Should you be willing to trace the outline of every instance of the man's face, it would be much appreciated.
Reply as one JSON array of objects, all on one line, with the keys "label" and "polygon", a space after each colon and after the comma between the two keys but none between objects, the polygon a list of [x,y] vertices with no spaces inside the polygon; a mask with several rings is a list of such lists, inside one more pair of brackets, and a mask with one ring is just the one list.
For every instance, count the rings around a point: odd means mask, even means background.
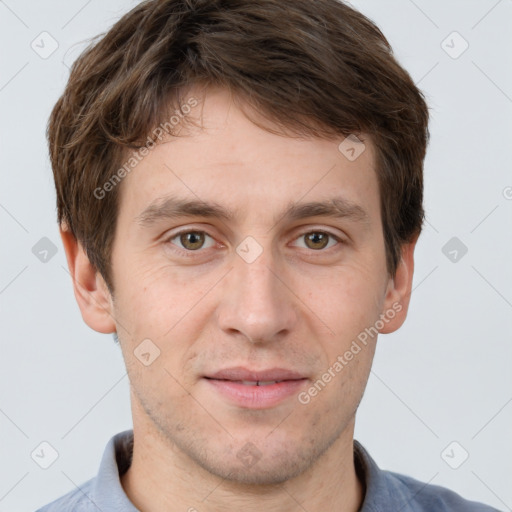
[{"label": "man's face", "polygon": [[[112,311],[131,383],[134,423],[158,434],[160,438],[213,474],[242,482],[278,483],[306,470],[336,441],[352,434],[354,417],[368,378],[376,340],[372,337],[342,369],[331,373],[331,379],[314,394],[307,391],[342,357],[363,330],[372,326],[391,305],[380,211],[374,148],[368,139],[364,152],[352,162],[337,148],[340,140],[302,139],[276,135],[257,127],[242,114],[225,91],[213,89],[189,115],[202,118],[203,128],[187,127],[185,135],[156,146],[124,180],[112,259],[115,292]],[[170,215],[172,208],[158,209],[168,199],[213,204],[231,214],[231,218],[196,212]],[[262,375],[262,380],[286,380],[281,383],[257,386],[235,381],[251,379],[239,373],[224,374],[216,380],[210,377],[231,367],[258,373],[280,369],[293,373]],[[357,208],[335,217],[317,208],[297,209],[306,203],[332,204],[332,200],[343,200]],[[296,215],[284,214],[294,204]]]}]

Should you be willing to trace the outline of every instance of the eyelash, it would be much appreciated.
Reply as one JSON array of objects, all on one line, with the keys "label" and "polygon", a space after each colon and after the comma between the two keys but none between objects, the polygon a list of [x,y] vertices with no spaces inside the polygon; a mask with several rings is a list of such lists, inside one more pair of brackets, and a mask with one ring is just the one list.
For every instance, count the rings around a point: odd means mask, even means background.
[{"label": "eyelash", "polygon": [[[174,246],[173,250],[186,257],[194,257],[207,249],[188,250],[177,246],[171,241],[184,234],[191,233],[202,233],[214,240],[214,238],[205,231],[201,230],[195,230],[188,228],[190,229],[183,230],[173,234],[164,241]],[[310,230],[302,233],[293,240],[297,240],[309,234],[313,233],[318,234],[318,233],[327,235],[331,239],[333,239],[340,244],[346,243],[338,236],[328,231],[320,230]],[[336,246],[332,246],[327,248],[317,250],[309,249],[312,253],[324,253]]]}]

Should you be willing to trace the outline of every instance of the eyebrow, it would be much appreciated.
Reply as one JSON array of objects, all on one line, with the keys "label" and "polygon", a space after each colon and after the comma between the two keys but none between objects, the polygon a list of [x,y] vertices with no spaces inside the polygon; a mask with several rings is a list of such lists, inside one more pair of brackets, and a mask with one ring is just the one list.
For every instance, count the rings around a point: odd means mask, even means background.
[{"label": "eyebrow", "polygon": [[[197,216],[207,218],[215,218],[227,222],[231,222],[235,219],[238,210],[230,210],[214,202],[184,199],[171,196],[167,196],[155,200],[134,219],[142,227],[149,227],[160,221],[190,216]],[[274,227],[278,222],[287,221],[295,221],[317,216],[348,220],[368,226],[370,225],[370,216],[361,206],[343,197],[333,197],[324,201],[302,202],[290,202],[281,214],[274,217]]]}]

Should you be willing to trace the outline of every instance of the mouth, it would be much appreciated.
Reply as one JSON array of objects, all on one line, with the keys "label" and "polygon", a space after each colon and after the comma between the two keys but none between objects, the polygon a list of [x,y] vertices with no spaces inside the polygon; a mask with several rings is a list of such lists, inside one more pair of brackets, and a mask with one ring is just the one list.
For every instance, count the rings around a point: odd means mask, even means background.
[{"label": "mouth", "polygon": [[253,370],[240,366],[223,369],[205,376],[206,378],[218,380],[226,380],[236,382],[246,382],[250,384],[262,383],[263,385],[268,382],[272,383],[293,380],[298,380],[306,378],[304,374],[296,370],[281,368],[271,368],[263,370]]},{"label": "mouth", "polygon": [[226,379],[212,379],[215,380],[222,380],[226,382],[231,382],[248,386],[264,386],[276,384],[281,382],[285,382],[284,380],[274,381],[234,381]]},{"label": "mouth", "polygon": [[309,379],[299,372],[292,370],[276,368],[259,371],[251,370],[240,367],[235,367],[222,370],[210,375],[205,376],[204,379],[213,391],[229,403],[242,408],[259,409],[265,409],[274,407],[296,395],[306,384]]}]

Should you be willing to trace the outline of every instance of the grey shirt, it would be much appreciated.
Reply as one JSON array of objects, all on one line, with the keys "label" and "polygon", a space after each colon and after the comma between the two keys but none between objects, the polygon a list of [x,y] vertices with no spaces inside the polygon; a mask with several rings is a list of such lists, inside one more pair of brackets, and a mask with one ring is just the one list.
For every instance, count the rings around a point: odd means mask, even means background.
[{"label": "grey shirt", "polygon": [[[360,443],[354,439],[354,461],[359,478],[366,484],[365,497],[360,512],[442,512],[446,511],[461,512],[489,512],[498,510],[483,504],[466,500],[454,492],[439,486],[426,484],[407,476],[380,469]],[[127,430],[113,436],[106,446],[97,476],[84,483],[79,489],[75,489],[53,502],[41,508],[36,512],[138,512],[125,493],[120,482],[120,476],[130,467],[133,448],[133,430]]]}]

